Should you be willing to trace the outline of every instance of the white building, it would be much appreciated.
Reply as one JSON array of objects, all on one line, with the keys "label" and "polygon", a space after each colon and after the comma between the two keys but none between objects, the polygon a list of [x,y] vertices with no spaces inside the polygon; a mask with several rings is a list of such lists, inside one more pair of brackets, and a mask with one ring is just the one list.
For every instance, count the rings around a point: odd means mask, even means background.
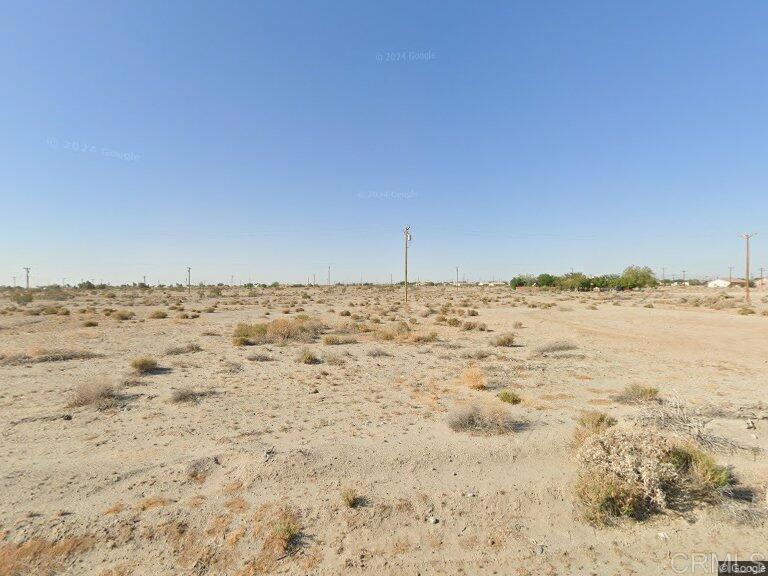
[{"label": "white building", "polygon": [[712,280],[707,283],[707,287],[712,288],[728,288],[732,283],[728,280],[718,278],[713,280]]}]

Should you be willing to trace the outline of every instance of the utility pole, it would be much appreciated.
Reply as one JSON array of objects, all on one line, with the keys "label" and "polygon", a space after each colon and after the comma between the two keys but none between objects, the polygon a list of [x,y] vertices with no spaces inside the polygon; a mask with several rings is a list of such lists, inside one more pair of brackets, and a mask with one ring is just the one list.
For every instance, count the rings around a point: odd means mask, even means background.
[{"label": "utility pole", "polygon": [[762,290],[764,284],[763,267],[761,267],[760,270],[760,287]]},{"label": "utility pole", "polygon": [[188,279],[187,277],[188,283],[188,293],[191,294],[191,267],[187,267],[187,271]]},{"label": "utility pole", "polygon": [[662,267],[662,285],[665,281],[665,267]]},{"label": "utility pole", "polygon": [[143,275],[143,282],[142,282],[146,287],[146,275]]},{"label": "utility pole", "polygon": [[13,286],[15,289],[16,285],[16,276],[13,276]]},{"label": "utility pole", "polygon": [[230,280],[230,287],[233,287],[234,285],[234,279],[233,275],[231,275]]},{"label": "utility pole", "polygon": [[742,235],[745,240],[746,247],[745,268],[745,298],[746,304],[750,304],[750,293],[749,289],[750,277],[750,246],[749,241],[751,237],[758,233],[753,233],[751,234],[744,234]]},{"label": "utility pole", "polygon": [[685,278],[686,270],[682,270],[682,280],[683,284],[685,282]]},{"label": "utility pole", "polygon": [[316,286],[316,274],[313,274],[313,287]]},{"label": "utility pole", "polygon": [[729,266],[729,283],[732,283],[732,274],[733,266]]},{"label": "utility pole", "polygon": [[406,226],[404,229],[404,261],[405,265],[404,269],[405,277],[405,300],[406,306],[408,299],[408,250],[410,239],[411,241],[410,227]]},{"label": "utility pole", "polygon": [[26,289],[29,290],[29,279],[30,267],[23,267],[24,271],[25,269],[26,277]]},{"label": "utility pole", "polygon": [[460,267],[456,266],[456,287],[458,290],[459,286],[459,268]]},{"label": "utility pole", "polygon": [[330,292],[331,286],[331,267],[329,264],[327,274],[327,281],[328,289]]}]

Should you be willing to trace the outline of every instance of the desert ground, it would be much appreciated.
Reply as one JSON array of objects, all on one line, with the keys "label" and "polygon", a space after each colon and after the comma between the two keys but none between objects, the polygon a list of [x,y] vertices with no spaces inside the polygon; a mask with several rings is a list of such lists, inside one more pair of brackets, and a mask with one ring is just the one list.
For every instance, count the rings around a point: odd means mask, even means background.
[{"label": "desert ground", "polygon": [[[468,286],[412,286],[406,307],[402,287],[377,286],[151,289],[35,291],[33,302],[14,304],[7,293],[0,301],[0,575],[404,574],[714,574],[713,559],[767,553],[768,421],[768,291],[753,291],[752,307],[745,307],[741,291],[675,287],[629,292],[582,293]],[[588,520],[578,495],[577,481],[601,481],[580,466],[579,421],[596,410],[616,421],[612,427],[696,442],[733,476],[727,496],[656,511],[644,518],[618,517],[602,523]]]}]

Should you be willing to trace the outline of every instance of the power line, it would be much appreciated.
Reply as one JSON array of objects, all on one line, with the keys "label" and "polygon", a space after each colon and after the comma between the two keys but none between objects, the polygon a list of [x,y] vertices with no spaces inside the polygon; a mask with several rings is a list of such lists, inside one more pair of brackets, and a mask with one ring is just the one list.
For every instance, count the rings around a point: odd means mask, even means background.
[{"label": "power line", "polygon": [[746,304],[750,304],[750,293],[749,289],[750,279],[750,238],[756,235],[758,233],[754,233],[750,234],[743,234],[742,236],[745,240],[745,249],[746,247],[745,256],[745,300]]}]

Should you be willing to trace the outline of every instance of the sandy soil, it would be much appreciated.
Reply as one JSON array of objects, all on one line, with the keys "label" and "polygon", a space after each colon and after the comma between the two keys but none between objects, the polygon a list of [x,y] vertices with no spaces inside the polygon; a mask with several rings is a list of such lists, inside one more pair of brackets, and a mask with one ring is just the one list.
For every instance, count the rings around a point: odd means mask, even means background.
[{"label": "sandy soil", "polygon": [[[731,465],[741,484],[754,489],[763,508],[768,474],[768,320],[765,293],[755,292],[753,315],[739,315],[741,293],[677,288],[635,293],[571,294],[468,287],[415,287],[409,312],[401,305],[402,293],[381,287],[255,289],[227,289],[219,296],[169,291],[114,290],[112,294],[81,292],[73,299],[14,307],[4,299],[0,319],[0,415],[0,575],[29,574],[145,575],[150,574],[641,574],[712,573],[712,556],[766,554],[767,525],[740,523],[714,506],[596,529],[580,520],[572,492],[576,470],[571,440],[577,417],[585,410],[601,409],[623,422],[632,419],[643,406],[619,404],[610,397],[630,383],[659,387],[663,402],[678,398],[689,405],[721,409],[707,427],[746,448],[714,455],[719,463]],[[375,332],[357,333],[349,344],[299,343],[235,346],[232,333],[238,322],[264,322],[299,314],[320,318],[330,333],[356,318],[374,328],[413,318],[411,335],[437,332],[437,340],[418,343],[409,337],[383,341]],[[487,436],[452,431],[445,423],[446,414],[465,403],[496,403],[525,424],[517,432]],[[111,406],[69,406],[79,384],[112,382],[120,393]],[[447,317],[485,323],[487,330],[466,330],[435,321],[444,303],[454,304]],[[472,390],[460,377],[472,362],[484,372],[487,390]],[[135,375],[130,360],[145,354],[158,359],[161,369],[147,375]],[[90,351],[98,356],[58,361],[39,361],[49,350]],[[502,387],[518,392],[523,403],[508,407],[495,397]],[[538,347],[563,339],[576,345],[576,349],[539,354]],[[65,306],[69,316],[24,313],[42,306]],[[492,337],[514,331],[516,347],[493,347]],[[307,347],[323,361],[316,364],[298,363],[297,356]],[[191,401],[172,402],[174,392],[187,388],[196,394]],[[107,308],[131,311],[136,317],[120,322]],[[167,355],[168,348],[196,344],[200,350]],[[353,508],[342,501],[345,488],[357,493]],[[168,319],[149,319],[155,310],[168,310]],[[293,527],[286,547],[279,529]],[[269,355],[270,361],[250,360],[255,353]],[[7,360],[27,351],[27,360]],[[177,302],[185,311],[168,309]]]}]

